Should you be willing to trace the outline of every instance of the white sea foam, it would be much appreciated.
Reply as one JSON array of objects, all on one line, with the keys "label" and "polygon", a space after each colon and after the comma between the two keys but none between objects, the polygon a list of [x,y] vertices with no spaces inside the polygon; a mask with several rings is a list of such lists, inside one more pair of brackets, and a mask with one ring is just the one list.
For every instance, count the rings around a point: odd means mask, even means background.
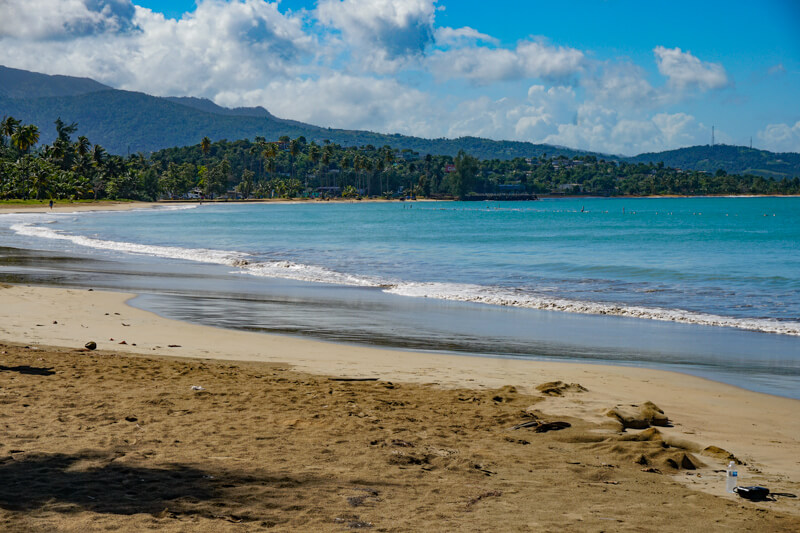
[{"label": "white sea foam", "polygon": [[342,273],[323,267],[282,260],[257,261],[248,253],[206,249],[199,249],[139,244],[106,240],[70,234],[29,223],[18,223],[11,226],[12,230],[21,235],[41,238],[65,240],[81,246],[129,253],[231,266],[243,274],[320,283],[380,288],[386,293],[410,297],[426,298],[595,315],[607,315],[731,328],[796,336],[800,336],[800,322],[727,317],[683,310],[592,302],[542,296],[519,290],[481,285],[421,282],[408,282]]},{"label": "white sea foam", "polygon": [[260,276],[330,284],[368,287],[380,286],[382,282],[377,278],[353,275],[339,272],[318,266],[285,261],[263,261],[234,265],[243,269],[244,273]]},{"label": "white sea foam", "polygon": [[284,260],[268,261],[253,261],[251,255],[246,253],[207,249],[149,245],[107,240],[71,234],[29,223],[18,223],[11,225],[11,229],[20,235],[49,239],[64,240],[85,247],[173,259],[225,265],[237,268],[238,272],[265,277],[271,277],[304,281],[357,286],[381,286],[380,279],[345,274],[314,265],[307,265]]},{"label": "white sea foam", "polygon": [[193,261],[229,265],[233,266],[238,261],[246,261],[247,254],[240,253],[205,249],[193,249],[153,245],[146,245],[126,242],[112,241],[77,235],[74,235],[28,223],[18,223],[11,226],[12,230],[21,235],[43,238],[69,241],[78,245],[98,249],[109,250],[167,258],[188,260]]},{"label": "white sea foam", "polygon": [[728,327],[761,332],[800,336],[800,322],[727,317],[676,309],[610,304],[539,296],[510,289],[476,285],[437,283],[404,283],[385,289],[387,293],[413,297],[421,297],[496,305],[596,315],[608,315],[702,325]]}]

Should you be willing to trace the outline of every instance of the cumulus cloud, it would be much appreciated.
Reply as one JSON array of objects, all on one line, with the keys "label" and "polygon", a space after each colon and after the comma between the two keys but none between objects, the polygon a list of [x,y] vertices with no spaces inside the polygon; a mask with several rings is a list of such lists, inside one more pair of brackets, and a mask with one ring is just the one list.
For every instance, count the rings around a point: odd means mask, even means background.
[{"label": "cumulus cloud", "polygon": [[656,91],[646,78],[646,74],[642,68],[629,62],[606,62],[597,66],[594,72],[582,79],[582,85],[594,99],[602,102],[626,105],[651,106],[663,100],[663,95]]},{"label": "cumulus cloud", "polygon": [[670,84],[675,88],[682,89],[695,87],[704,90],[718,89],[727,86],[729,81],[726,71],[720,63],[703,62],[689,52],[684,52],[678,47],[671,49],[658,45],[654,50],[659,72],[668,78]]},{"label": "cumulus cloud", "polygon": [[[195,9],[176,20],[133,4],[131,0],[0,0],[0,64],[48,73],[91,77],[114,87],[162,95],[207,96],[223,106],[262,105],[276,115],[320,125],[432,137],[468,135],[558,144],[596,151],[629,154],[693,144],[707,139],[707,129],[689,114],[662,111],[698,90],[718,89],[730,83],[722,65],[702,61],[682,49],[655,48],[658,69],[668,80],[661,86],[652,86],[643,68],[626,60],[598,61],[588,52],[533,37],[505,47],[499,40],[472,27],[437,27],[435,17],[442,0],[320,0],[315,10],[294,12],[282,8],[277,0],[199,0]],[[770,124],[758,137],[773,149],[798,150],[798,125]],[[503,87],[505,97],[474,96],[480,86]],[[436,87],[436,81],[447,81],[447,92]]]},{"label": "cumulus cloud", "polygon": [[[300,19],[279,12],[278,4],[255,0],[229,2],[206,0],[199,3],[195,11],[178,20],[170,19],[144,8],[136,7],[131,21],[133,30],[123,32],[107,31],[99,34],[81,35],[53,46],[46,33],[37,39],[17,37],[4,38],[0,49],[0,62],[39,71],[92,77],[116,87],[144,91],[155,95],[186,94],[212,97],[220,90],[238,88],[245,90],[261,84],[272,76],[291,74],[312,52],[313,38],[305,33]],[[107,2],[100,12],[106,13]]]},{"label": "cumulus cloud", "polygon": [[646,151],[657,151],[700,143],[708,129],[692,116],[684,113],[650,113],[629,107],[611,107],[597,101],[583,99],[575,88],[567,86],[546,87],[538,84],[530,87],[525,101],[515,101],[509,98],[493,100],[483,97],[461,103],[450,115],[448,136],[477,135],[567,146],[604,153],[632,155]]},{"label": "cumulus cloud", "polygon": [[2,8],[2,17],[0,17],[0,38],[11,37],[31,39],[55,39],[128,30],[133,26],[134,7],[130,0],[3,0],[0,4]]},{"label": "cumulus cloud", "polygon": [[758,132],[757,137],[763,148],[777,152],[800,152],[800,121],[797,121],[793,126],[785,123],[780,123],[767,125],[762,131]]},{"label": "cumulus cloud", "polygon": [[642,115],[627,116],[615,109],[608,108],[592,102],[585,102],[579,105],[576,123],[559,125],[557,133],[547,136],[543,142],[579,147],[588,150],[627,155],[633,155],[641,152],[658,151],[699,143],[706,128],[692,116],[682,113],[659,113],[652,116]]},{"label": "cumulus cloud", "polygon": [[577,74],[585,67],[585,55],[579,50],[567,47],[554,46],[538,41],[522,41],[514,49],[479,47],[474,46],[438,51],[433,54],[428,62],[435,75],[444,79],[462,78],[480,84],[517,79],[539,78],[547,80],[564,80]]},{"label": "cumulus cloud", "polygon": [[289,79],[270,82],[265,87],[243,93],[234,91],[220,93],[217,99],[218,103],[230,106],[270,104],[270,109],[274,114],[326,127],[395,132],[426,136],[433,136],[440,131],[436,118],[440,113],[427,94],[404,86],[393,79],[380,79],[336,73],[331,73],[317,78]]},{"label": "cumulus cloud", "polygon": [[319,21],[340,31],[346,40],[355,45],[358,51],[368,47],[382,55],[388,60],[421,55],[429,45],[433,43],[434,35],[435,0],[320,0],[316,12]]}]

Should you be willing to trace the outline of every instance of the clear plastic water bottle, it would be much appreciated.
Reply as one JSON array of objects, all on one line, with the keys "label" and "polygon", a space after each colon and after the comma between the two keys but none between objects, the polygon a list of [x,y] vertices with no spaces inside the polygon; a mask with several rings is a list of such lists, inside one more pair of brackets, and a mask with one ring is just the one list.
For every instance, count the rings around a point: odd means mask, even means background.
[{"label": "clear plastic water bottle", "polygon": [[737,486],[738,478],[738,474],[735,462],[731,460],[726,471],[726,491],[729,493],[734,493]]}]

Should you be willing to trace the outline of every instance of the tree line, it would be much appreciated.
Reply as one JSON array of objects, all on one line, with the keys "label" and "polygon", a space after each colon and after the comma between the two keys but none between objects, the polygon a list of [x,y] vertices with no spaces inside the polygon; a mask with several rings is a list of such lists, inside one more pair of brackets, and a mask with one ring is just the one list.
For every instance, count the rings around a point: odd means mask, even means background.
[{"label": "tree line", "polygon": [[305,196],[330,197],[385,197],[412,196],[442,198],[521,197],[527,195],[637,195],[800,194],[800,177],[775,180],[752,175],[733,175],[721,170],[713,173],[667,167],[663,164],[606,161],[595,156],[517,158],[510,160],[480,160],[462,151],[455,156],[422,154],[407,149],[401,150],[387,146],[344,146],[328,141],[308,142],[304,137],[229,141],[212,141],[206,136],[197,145],[160,150],[147,156],[139,153],[125,157],[111,154],[82,135],[74,138],[78,125],[64,123],[60,118],[55,121],[57,136],[52,144],[38,147],[39,133],[35,126],[22,124],[12,117],[5,117],[0,125],[0,198],[49,199],[133,199],[137,200],[176,199],[189,197],[290,198]]},{"label": "tree line", "polygon": [[110,154],[99,144],[92,144],[86,136],[73,137],[77,130],[77,123],[66,124],[60,118],[55,121],[57,136],[53,143],[34,150],[40,135],[37,126],[24,124],[12,117],[5,117],[0,124],[0,199],[100,199],[104,198],[146,200],[155,200],[160,196],[159,176],[157,170],[144,155],[136,155],[126,158]]}]

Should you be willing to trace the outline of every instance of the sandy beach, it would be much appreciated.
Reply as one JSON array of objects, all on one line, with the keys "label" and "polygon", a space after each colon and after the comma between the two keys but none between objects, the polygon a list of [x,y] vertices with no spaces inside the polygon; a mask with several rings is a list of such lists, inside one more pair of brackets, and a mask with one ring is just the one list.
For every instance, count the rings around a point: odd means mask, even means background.
[{"label": "sandy beach", "polygon": [[32,204],[0,203],[0,214],[15,213],[44,213],[53,212],[57,213],[70,212],[107,211],[117,211],[137,209],[150,208],[166,204],[162,202],[142,202],[130,201],[120,202],[107,200],[92,202],[81,202],[55,201],[52,210],[49,206],[48,201],[42,201],[41,204]]},{"label": "sandy beach", "polygon": [[[367,527],[380,531],[447,530],[647,530],[686,531],[700,524],[708,530],[797,531],[800,519],[800,423],[798,401],[756,393],[682,374],[633,368],[524,361],[389,350],[219,329],[173,321],[125,305],[131,294],[5,285],[0,291],[1,395],[4,436],[0,450],[4,482],[0,499],[0,522],[6,530],[164,529],[169,530],[343,530]],[[778,495],[772,501],[750,502],[724,492],[724,466],[730,454],[738,460],[742,485],[765,485]],[[83,348],[91,340],[98,345],[94,352]]]},{"label": "sandy beach", "polygon": [[[40,204],[18,203],[0,203],[0,214],[19,213],[57,213],[103,211],[120,211],[172,206],[215,205],[227,205],[258,204],[258,203],[275,205],[282,204],[347,203],[399,203],[401,200],[389,200],[381,198],[355,199],[350,198],[320,199],[300,198],[290,199],[278,198],[270,199],[227,200],[179,200],[175,201],[165,200],[155,202],[102,200],[91,202],[56,201],[51,209],[48,202],[43,200]],[[421,198],[413,201],[417,203],[441,201]]]}]

